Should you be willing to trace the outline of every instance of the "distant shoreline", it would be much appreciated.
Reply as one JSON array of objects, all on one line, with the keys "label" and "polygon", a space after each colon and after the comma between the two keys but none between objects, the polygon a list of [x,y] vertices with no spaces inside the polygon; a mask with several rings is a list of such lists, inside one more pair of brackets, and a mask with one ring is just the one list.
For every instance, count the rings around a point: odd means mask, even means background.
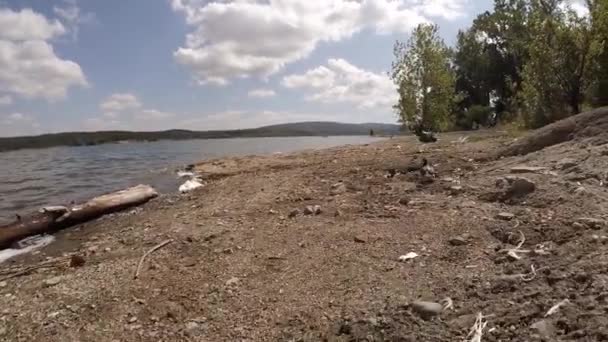
[{"label": "distant shoreline", "polygon": [[46,134],[37,136],[13,137],[0,138],[0,152],[5,152],[24,149],[39,149],[63,146],[90,146],[114,143],[126,144],[136,142],[151,142],[163,140],[192,140],[215,139],[248,138],[290,137],[349,136],[360,136],[369,135],[370,130],[374,130],[376,137],[385,137],[399,134],[399,125],[370,123],[366,124],[349,124],[329,122],[306,122],[269,126],[252,129],[217,131],[204,131],[172,130],[153,132],[112,131],[90,132],[73,132]]}]

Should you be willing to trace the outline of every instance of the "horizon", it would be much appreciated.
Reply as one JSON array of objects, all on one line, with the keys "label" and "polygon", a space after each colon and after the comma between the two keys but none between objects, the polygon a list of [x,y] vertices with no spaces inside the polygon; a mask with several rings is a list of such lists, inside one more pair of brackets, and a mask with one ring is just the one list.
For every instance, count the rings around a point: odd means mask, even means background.
[{"label": "horizon", "polygon": [[326,121],[300,121],[298,122],[286,122],[260,126],[236,129],[216,130],[194,129],[170,128],[159,130],[109,130],[87,131],[70,131],[50,132],[32,135],[0,136],[0,139],[9,139],[32,138],[49,135],[74,134],[87,134],[119,132],[126,133],[161,133],[173,131],[182,131],[199,133],[214,132],[229,132],[238,131],[255,130],[265,128],[270,128],[276,126],[306,124],[316,123],[325,124],[356,125],[386,125],[401,126],[397,123],[369,122],[348,122]]},{"label": "horizon", "polygon": [[0,62],[0,136],[19,136],[61,132],[113,130],[156,131],[168,128],[198,130],[230,130],[292,122],[315,121],[397,123],[392,107],[397,98],[395,86],[388,76],[391,65],[394,40],[406,41],[415,26],[426,21],[439,25],[442,38],[450,45],[454,43],[457,31],[469,27],[476,15],[492,7],[493,0],[323,0],[260,0],[211,2],[198,0],[125,1],[111,0],[100,2],[81,0],[38,1],[34,0],[5,0],[0,2],[0,49],[4,57]]}]

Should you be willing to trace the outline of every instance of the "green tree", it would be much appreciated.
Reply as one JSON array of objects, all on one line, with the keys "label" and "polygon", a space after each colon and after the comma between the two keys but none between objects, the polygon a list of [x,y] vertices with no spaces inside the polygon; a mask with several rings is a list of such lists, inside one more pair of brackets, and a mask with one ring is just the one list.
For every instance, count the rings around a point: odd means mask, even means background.
[{"label": "green tree", "polygon": [[438,25],[421,24],[415,29],[407,43],[397,41],[394,48],[394,55],[395,59],[392,65],[391,77],[397,86],[399,95],[399,101],[394,107],[402,123],[412,130],[418,125],[425,129],[439,131],[448,128],[455,100],[455,75],[450,63],[450,54],[448,48],[438,34]]},{"label": "green tree", "polygon": [[563,9],[568,7],[560,0],[533,0],[528,24],[532,37],[529,46],[529,57],[522,74],[523,80],[523,87],[521,95],[524,105],[522,113],[522,118],[526,126],[535,128],[542,126],[570,115],[579,113],[592,79],[592,71],[596,62],[598,50],[594,47],[590,21],[587,17],[579,17],[573,10]]},{"label": "green tree", "polygon": [[597,53],[597,58],[595,66],[593,82],[591,89],[591,100],[593,105],[598,106],[608,106],[608,0],[587,0],[590,11],[590,15],[592,23],[593,47]]}]

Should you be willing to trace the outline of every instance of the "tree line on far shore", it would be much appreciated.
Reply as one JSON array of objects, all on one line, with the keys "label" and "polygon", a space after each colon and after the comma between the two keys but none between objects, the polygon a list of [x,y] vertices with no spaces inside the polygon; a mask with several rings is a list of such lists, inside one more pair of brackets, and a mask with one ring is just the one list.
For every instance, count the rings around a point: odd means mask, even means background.
[{"label": "tree line on far shore", "polygon": [[420,129],[438,131],[453,129],[474,129],[482,125],[490,126],[499,121],[508,122],[523,128],[537,128],[590,108],[608,105],[608,0],[586,0],[585,8],[574,8],[565,0],[495,0],[493,9],[477,16],[470,29],[459,31],[455,47],[448,47],[438,35],[438,25],[422,24],[415,28],[408,42],[396,41],[391,76],[398,89],[399,101],[394,107],[401,123],[411,130]]}]

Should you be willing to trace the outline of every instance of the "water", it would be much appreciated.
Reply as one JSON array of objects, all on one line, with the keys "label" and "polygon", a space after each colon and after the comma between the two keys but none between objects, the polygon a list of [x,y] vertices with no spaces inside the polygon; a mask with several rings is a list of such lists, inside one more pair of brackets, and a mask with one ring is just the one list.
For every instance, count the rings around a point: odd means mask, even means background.
[{"label": "water", "polygon": [[112,144],[76,147],[63,147],[35,150],[21,150],[0,153],[0,221],[12,221],[16,213],[26,213],[46,205],[58,205],[83,201],[101,194],[121,189],[141,183],[153,185],[161,193],[177,191],[180,181],[175,174],[175,169],[183,165],[218,157],[260,154],[284,153],[307,149],[322,148],[343,145],[368,143],[379,139],[363,136],[349,137],[306,137],[227,139],[175,141],[161,141],[145,143]]}]

